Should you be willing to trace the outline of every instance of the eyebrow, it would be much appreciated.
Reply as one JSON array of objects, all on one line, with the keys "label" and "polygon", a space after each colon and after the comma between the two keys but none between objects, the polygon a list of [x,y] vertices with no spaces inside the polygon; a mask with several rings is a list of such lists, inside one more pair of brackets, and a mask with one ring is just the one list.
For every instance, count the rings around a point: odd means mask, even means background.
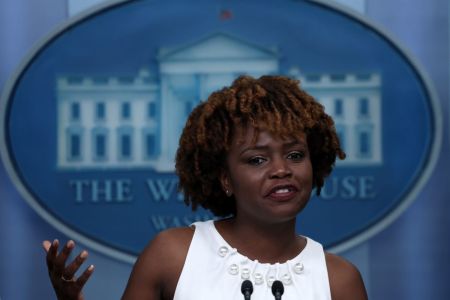
[{"label": "eyebrow", "polygon": [[[256,145],[245,148],[241,151],[240,150],[240,155],[248,151],[261,150],[266,150],[270,148],[268,145]],[[307,144],[301,141],[295,140],[294,140],[290,142],[283,143],[283,148],[289,148],[297,145],[305,147],[307,147]]]}]

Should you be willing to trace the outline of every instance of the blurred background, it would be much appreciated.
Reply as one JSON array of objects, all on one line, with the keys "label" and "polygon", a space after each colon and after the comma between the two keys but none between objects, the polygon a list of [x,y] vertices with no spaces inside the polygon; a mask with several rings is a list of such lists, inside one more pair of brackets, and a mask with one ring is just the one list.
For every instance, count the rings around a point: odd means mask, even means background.
[{"label": "blurred background", "polygon": [[[449,150],[449,72],[450,68],[449,49],[449,0],[342,0],[330,2],[355,11],[387,33],[415,59],[429,78],[437,95],[443,120],[442,144],[437,163],[428,181],[409,207],[390,225],[367,241],[341,253],[359,267],[363,276],[371,299],[450,299],[450,288],[447,280],[450,274],[450,247],[450,231],[448,178],[450,165]],[[20,196],[6,173],[4,166],[0,163],[0,299],[54,299],[53,292],[47,274],[41,242],[45,239],[57,238],[63,241],[70,239],[43,220]],[[0,5],[0,88],[4,88],[6,82],[37,43],[72,17],[107,1],[97,0],[1,0]],[[90,251],[89,263],[96,264],[96,271],[85,288],[86,299],[119,299],[127,281],[132,265],[104,255],[79,243],[77,249],[86,248]]]}]

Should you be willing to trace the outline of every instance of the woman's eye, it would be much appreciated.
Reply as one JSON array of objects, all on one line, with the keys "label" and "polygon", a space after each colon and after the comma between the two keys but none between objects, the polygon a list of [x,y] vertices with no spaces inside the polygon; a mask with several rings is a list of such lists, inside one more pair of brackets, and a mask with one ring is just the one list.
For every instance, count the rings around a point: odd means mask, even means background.
[{"label": "woman's eye", "polygon": [[295,161],[299,161],[303,159],[305,156],[304,152],[300,151],[293,151],[288,154],[288,159],[291,159]]},{"label": "woman's eye", "polygon": [[251,165],[259,165],[266,161],[263,157],[253,157],[249,159],[248,162]]}]

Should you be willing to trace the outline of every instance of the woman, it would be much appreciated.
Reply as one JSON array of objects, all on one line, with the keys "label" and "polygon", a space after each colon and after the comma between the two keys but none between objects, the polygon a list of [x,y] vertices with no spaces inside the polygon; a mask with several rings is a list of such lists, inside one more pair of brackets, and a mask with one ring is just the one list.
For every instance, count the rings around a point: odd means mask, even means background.
[{"label": "woman", "polygon": [[[313,188],[319,195],[325,179],[332,170],[336,157],[343,159],[346,154],[341,150],[332,119],[324,112],[323,107],[299,87],[298,82],[285,77],[266,76],[256,79],[242,75],[231,86],[211,94],[207,101],[196,107],[189,117],[181,137],[176,159],[176,171],[180,180],[179,185],[186,203],[195,209],[200,205],[222,218],[218,221],[199,222],[190,227],[169,229],[157,235],[143,251],[135,264],[122,299],[242,299],[241,284],[247,278],[253,285],[252,299],[273,299],[271,287],[275,280],[281,281],[284,287],[283,299],[341,299],[350,300],[368,299],[359,271],[351,264],[338,256],[324,252],[320,244],[307,237],[299,236],[295,233],[296,218],[308,202]],[[52,243],[44,241],[51,281],[59,299],[83,299],[81,289],[93,271],[92,265],[77,279],[73,276],[87,257],[87,251],[81,252],[72,263],[66,266],[66,260],[75,245],[70,240],[58,254],[58,240]]]}]

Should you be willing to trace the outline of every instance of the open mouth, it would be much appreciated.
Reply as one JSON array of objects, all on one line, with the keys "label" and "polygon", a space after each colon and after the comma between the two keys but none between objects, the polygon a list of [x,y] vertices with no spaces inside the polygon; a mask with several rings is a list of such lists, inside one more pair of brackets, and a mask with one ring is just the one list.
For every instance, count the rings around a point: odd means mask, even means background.
[{"label": "open mouth", "polygon": [[279,186],[272,188],[268,194],[267,193],[267,197],[278,199],[282,199],[291,197],[292,196],[297,192],[297,188],[295,186],[291,185],[282,185],[284,186]]},{"label": "open mouth", "polygon": [[273,192],[273,193],[277,194],[281,194],[290,192],[294,189],[290,188],[280,188],[282,189],[278,189]]}]

